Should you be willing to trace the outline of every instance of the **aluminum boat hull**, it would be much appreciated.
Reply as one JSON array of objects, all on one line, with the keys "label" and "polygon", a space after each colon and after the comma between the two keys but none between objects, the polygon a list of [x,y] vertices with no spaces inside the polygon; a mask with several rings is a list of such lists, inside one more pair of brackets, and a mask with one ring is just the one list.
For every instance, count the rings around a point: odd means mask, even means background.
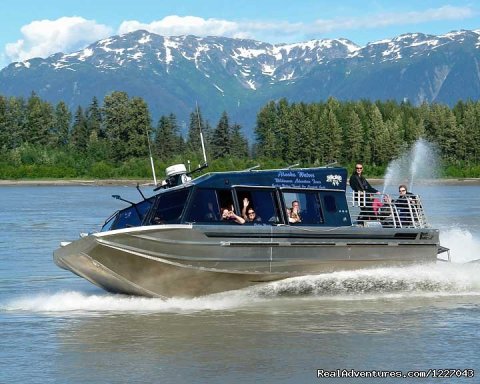
[{"label": "aluminum boat hull", "polygon": [[436,261],[439,247],[439,230],[427,228],[401,228],[325,227],[200,225],[173,224],[134,227],[92,234],[63,246],[54,252],[54,260],[58,266],[71,271],[110,292],[153,297],[192,297],[243,288],[253,285],[297,276],[318,274],[346,270],[385,266],[397,266]]}]

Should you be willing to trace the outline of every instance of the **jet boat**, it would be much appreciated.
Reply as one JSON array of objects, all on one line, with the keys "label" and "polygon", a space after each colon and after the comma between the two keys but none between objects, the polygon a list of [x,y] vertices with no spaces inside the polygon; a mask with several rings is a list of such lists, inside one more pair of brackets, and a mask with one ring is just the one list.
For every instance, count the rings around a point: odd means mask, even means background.
[{"label": "jet boat", "polygon": [[[393,204],[378,196],[382,206],[365,217],[373,197],[347,194],[347,170],[339,167],[291,168],[268,170],[251,169],[242,171],[207,173],[193,179],[182,163],[167,168],[167,180],[149,197],[142,196],[140,201],[116,212],[107,219],[99,232],[85,235],[77,240],[63,243],[54,253],[54,260],[57,265],[78,275],[109,292],[155,297],[192,297],[236,289],[292,277],[363,268],[436,262],[437,254],[447,250],[439,244],[439,231],[428,224],[419,196],[408,206],[406,219]],[[243,224],[223,217],[226,210],[241,218],[246,200],[257,218],[250,222],[247,218]],[[298,220],[291,220],[292,205],[297,207]]]}]

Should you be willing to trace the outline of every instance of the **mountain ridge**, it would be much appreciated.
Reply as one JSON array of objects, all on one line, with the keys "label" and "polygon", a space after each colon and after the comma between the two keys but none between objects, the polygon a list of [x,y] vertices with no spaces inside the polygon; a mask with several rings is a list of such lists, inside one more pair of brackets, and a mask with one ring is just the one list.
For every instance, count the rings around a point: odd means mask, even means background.
[{"label": "mountain ridge", "polygon": [[480,94],[480,30],[460,30],[437,36],[418,33],[410,33],[369,43],[362,47],[347,39],[320,39],[288,44],[272,44],[254,40],[212,36],[200,37],[191,35],[175,36],[163,36],[140,30],[99,40],[81,50],[67,54],[57,53],[44,59],[36,58],[21,62],[12,63],[0,71],[0,95],[28,97],[33,90],[42,98],[53,103],[63,100],[72,108],[89,105],[94,95],[100,100],[113,91],[125,91],[131,96],[140,96],[148,103],[155,123],[161,114],[175,113],[184,125],[198,102],[205,117],[214,125],[225,109],[232,120],[243,125],[247,134],[252,134],[257,111],[269,101],[285,97],[292,102],[319,102],[331,96],[343,100],[363,99],[380,100],[392,99],[399,101],[407,99],[415,104],[437,102],[453,105],[459,100],[477,99]]}]

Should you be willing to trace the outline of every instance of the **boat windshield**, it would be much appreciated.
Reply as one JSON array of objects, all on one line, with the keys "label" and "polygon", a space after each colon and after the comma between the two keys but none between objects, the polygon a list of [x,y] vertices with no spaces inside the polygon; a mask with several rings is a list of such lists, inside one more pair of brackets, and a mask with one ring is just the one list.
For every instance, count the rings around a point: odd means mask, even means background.
[{"label": "boat windshield", "polygon": [[130,206],[122,210],[118,211],[109,218],[106,221],[101,230],[102,232],[112,230],[138,226],[140,225],[153,204],[153,198],[150,198],[138,203]]},{"label": "boat windshield", "polygon": [[160,194],[156,197],[155,205],[152,214],[148,220],[150,225],[166,224],[179,223],[181,219],[182,213],[185,207],[187,199],[191,189],[187,189],[183,188],[183,189],[172,191]]}]

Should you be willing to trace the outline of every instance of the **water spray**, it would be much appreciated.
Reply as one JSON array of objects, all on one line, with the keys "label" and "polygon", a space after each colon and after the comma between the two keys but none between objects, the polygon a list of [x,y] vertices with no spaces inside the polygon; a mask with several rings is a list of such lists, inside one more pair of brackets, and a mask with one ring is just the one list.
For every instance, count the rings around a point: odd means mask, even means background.
[{"label": "water spray", "polygon": [[383,193],[385,193],[388,187],[394,185],[396,187],[401,184],[406,184],[412,191],[414,181],[421,180],[432,179],[436,177],[438,164],[435,147],[435,145],[422,138],[416,141],[410,149],[399,157],[390,162],[385,173]]}]

